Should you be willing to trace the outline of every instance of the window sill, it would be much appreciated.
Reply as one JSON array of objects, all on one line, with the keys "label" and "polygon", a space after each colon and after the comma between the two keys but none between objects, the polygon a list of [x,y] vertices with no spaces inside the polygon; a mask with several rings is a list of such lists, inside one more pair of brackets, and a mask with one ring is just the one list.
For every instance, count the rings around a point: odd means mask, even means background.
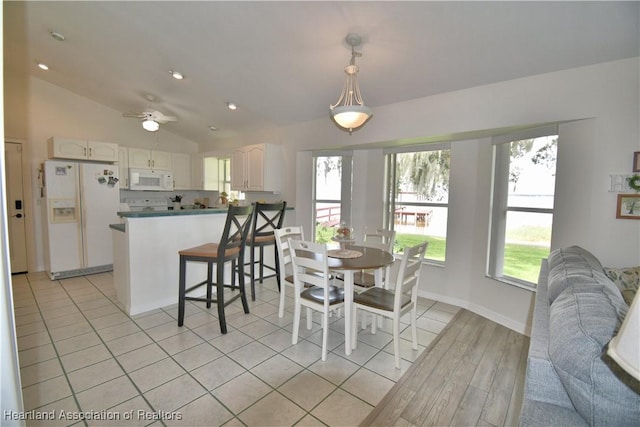
[{"label": "window sill", "polygon": [[497,277],[486,275],[486,277],[508,285],[514,286],[519,288],[533,292],[536,292],[537,284],[520,280],[515,278],[507,277]]},{"label": "window sill", "polygon": [[431,259],[424,259],[422,263],[427,265],[431,267],[435,267],[444,268],[445,266],[445,262]]}]

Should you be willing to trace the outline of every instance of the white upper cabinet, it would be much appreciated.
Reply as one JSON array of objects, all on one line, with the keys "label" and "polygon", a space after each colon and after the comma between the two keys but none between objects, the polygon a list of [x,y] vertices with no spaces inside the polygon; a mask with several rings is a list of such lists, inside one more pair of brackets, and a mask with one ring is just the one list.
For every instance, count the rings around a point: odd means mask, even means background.
[{"label": "white upper cabinet", "polygon": [[204,153],[197,153],[191,155],[191,189],[196,190],[204,190]]},{"label": "white upper cabinet", "polygon": [[168,152],[135,148],[128,148],[129,168],[165,170],[172,170],[172,153]]},{"label": "white upper cabinet", "polygon": [[172,167],[174,183],[174,190],[186,190],[193,189],[191,181],[191,155],[184,153],[171,153],[172,161]]},{"label": "white upper cabinet", "polygon": [[95,141],[78,140],[58,137],[51,137],[48,141],[49,158],[56,158],[100,161],[109,162],[114,162],[118,161],[118,144]]},{"label": "white upper cabinet", "polygon": [[128,160],[128,149],[125,147],[118,147],[118,159],[119,179],[120,189],[129,189],[129,177],[128,171],[129,167]]},{"label": "white upper cabinet", "polygon": [[231,187],[233,190],[248,191],[260,191],[277,192],[281,191],[282,181],[282,172],[283,164],[281,151],[281,147],[269,144],[258,144],[240,148],[234,151],[231,160]]}]

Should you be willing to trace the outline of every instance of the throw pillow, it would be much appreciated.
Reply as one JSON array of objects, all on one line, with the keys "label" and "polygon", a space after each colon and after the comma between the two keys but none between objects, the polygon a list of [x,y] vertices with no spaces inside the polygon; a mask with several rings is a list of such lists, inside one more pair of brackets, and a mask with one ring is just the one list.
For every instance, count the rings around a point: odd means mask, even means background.
[{"label": "throw pillow", "polygon": [[637,292],[640,285],[640,266],[635,267],[619,268],[604,267],[604,271],[608,278],[613,281],[621,292],[626,303],[630,305]]}]

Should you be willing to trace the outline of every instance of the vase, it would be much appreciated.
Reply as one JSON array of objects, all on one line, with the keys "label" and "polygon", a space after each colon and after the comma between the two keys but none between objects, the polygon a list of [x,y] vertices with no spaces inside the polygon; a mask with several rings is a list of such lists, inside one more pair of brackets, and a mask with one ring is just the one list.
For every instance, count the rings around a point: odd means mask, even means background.
[{"label": "vase", "polygon": [[173,210],[180,210],[181,208],[181,202],[173,202]]}]

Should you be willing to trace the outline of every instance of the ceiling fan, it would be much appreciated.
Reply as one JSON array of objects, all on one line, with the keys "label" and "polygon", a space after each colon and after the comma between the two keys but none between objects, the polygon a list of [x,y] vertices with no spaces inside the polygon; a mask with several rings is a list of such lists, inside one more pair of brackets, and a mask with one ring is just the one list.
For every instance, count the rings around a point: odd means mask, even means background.
[{"label": "ceiling fan", "polygon": [[137,113],[124,113],[123,117],[137,118],[141,120],[143,128],[148,131],[153,132],[157,131],[159,129],[159,125],[177,121],[177,118],[174,116],[168,116],[157,110],[150,110]]}]

